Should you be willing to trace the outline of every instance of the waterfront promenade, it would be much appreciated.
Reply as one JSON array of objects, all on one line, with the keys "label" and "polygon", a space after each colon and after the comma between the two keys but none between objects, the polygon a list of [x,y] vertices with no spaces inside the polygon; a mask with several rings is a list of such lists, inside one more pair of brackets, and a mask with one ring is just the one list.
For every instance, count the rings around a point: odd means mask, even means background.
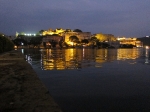
[{"label": "waterfront promenade", "polygon": [[21,53],[20,51],[14,51],[16,50],[1,54],[0,55],[0,112],[62,112],[60,108],[50,95],[49,91],[48,90],[42,83],[35,72],[29,64],[25,61],[24,57]]}]

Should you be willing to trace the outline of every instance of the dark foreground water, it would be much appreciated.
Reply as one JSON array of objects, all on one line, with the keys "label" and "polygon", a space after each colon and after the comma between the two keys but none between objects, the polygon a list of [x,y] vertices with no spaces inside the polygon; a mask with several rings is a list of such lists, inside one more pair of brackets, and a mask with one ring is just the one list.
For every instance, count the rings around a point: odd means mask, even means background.
[{"label": "dark foreground water", "polygon": [[130,112],[128,111],[135,112],[145,112],[150,111],[150,76],[149,53],[149,49],[140,48],[138,49],[133,49],[65,49],[61,50],[41,49],[43,50],[37,49],[30,49],[22,50],[27,60],[32,66],[37,73],[39,77],[49,90],[51,94],[55,100],[60,106],[64,112],[99,112],[116,111],[120,112],[125,111]]}]

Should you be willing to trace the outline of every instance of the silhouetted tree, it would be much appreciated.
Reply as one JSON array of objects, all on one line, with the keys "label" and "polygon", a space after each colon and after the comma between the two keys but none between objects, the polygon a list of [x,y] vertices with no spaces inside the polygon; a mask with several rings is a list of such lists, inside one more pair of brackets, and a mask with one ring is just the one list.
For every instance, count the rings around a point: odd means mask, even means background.
[{"label": "silhouetted tree", "polygon": [[132,48],[137,46],[130,44],[129,44],[122,44],[121,43],[120,48]]},{"label": "silhouetted tree", "polygon": [[54,40],[50,40],[52,41],[49,41],[52,47],[55,48],[57,44],[58,43]]},{"label": "silhouetted tree", "polygon": [[40,29],[39,34],[41,34],[46,30],[41,30]]},{"label": "silhouetted tree", "polygon": [[17,38],[13,40],[14,44],[18,47],[19,45],[20,47],[22,43],[25,45],[27,45],[27,41],[22,38]]},{"label": "silhouetted tree", "polygon": [[96,37],[91,37],[90,41],[92,44],[93,49],[95,47],[96,47],[99,41]]},{"label": "silhouetted tree", "polygon": [[35,46],[39,46],[42,42],[42,38],[44,37],[39,36],[37,37],[32,37],[29,43],[29,44]]},{"label": "silhouetted tree", "polygon": [[72,32],[82,32],[82,30],[78,29],[76,29]]},{"label": "silhouetted tree", "polygon": [[71,32],[71,29],[66,29],[65,32]]},{"label": "silhouetted tree", "polygon": [[61,48],[63,47],[63,40],[60,40],[58,43]]},{"label": "silhouetted tree", "polygon": [[6,37],[2,35],[0,35],[0,53],[9,51],[14,49],[14,44],[11,40]]},{"label": "silhouetted tree", "polygon": [[89,43],[88,39],[85,39],[81,40],[81,43],[88,44]]},{"label": "silhouetted tree", "polygon": [[69,39],[69,41],[73,42],[73,47],[75,42],[76,43],[80,41],[79,40],[77,36],[70,36]]}]

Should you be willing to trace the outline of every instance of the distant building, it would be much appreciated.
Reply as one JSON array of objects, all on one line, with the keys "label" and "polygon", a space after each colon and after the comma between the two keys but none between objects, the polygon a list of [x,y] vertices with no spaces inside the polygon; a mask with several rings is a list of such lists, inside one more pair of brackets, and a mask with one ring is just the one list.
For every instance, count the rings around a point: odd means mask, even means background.
[{"label": "distant building", "polygon": [[140,41],[136,39],[138,38],[133,37],[135,38],[129,38],[124,37],[120,38],[117,38],[117,39],[120,43],[121,44],[126,44],[130,45],[128,44],[135,45],[137,47],[143,47],[143,43]]},{"label": "distant building", "polygon": [[67,30],[60,28],[58,28],[54,30],[52,29],[45,30],[42,34],[44,36],[48,35],[59,34],[59,35]]},{"label": "distant building", "polygon": [[104,42],[115,41],[117,40],[115,36],[111,34],[106,34],[98,33],[92,36],[96,37],[100,42]]},{"label": "distant building", "polygon": [[91,33],[89,32],[65,32],[63,36],[64,36],[65,40],[65,42],[69,43],[67,42],[69,42],[69,38],[70,36],[74,36],[78,37],[79,41],[86,39],[90,39],[91,37]]},{"label": "distant building", "polygon": [[53,41],[58,42],[64,39],[62,38],[64,37],[57,35],[58,36],[54,35],[50,35],[48,36],[44,36],[42,40],[44,42],[48,42]]},{"label": "distant building", "polygon": [[43,46],[47,47],[51,47],[51,43],[54,42],[58,43],[57,44],[64,39],[62,38],[64,37],[57,35],[50,35],[46,36],[43,36],[42,43]]},{"label": "distant building", "polygon": [[97,33],[98,34],[94,34],[93,37],[96,37],[100,42],[104,42],[109,44],[109,45],[114,47],[117,48],[118,48],[120,44],[119,43],[119,42],[115,36],[111,34],[107,34]]},{"label": "distant building", "polygon": [[90,39],[91,37],[91,33],[89,32],[74,32],[74,31],[70,29],[66,29],[58,28],[54,30],[51,29],[47,30],[42,33],[43,36],[48,36],[49,35],[50,36],[55,34],[59,35],[63,37],[63,41],[66,41],[64,42],[69,43],[69,38],[70,36],[74,36],[78,37],[79,41],[83,40],[84,39]]}]

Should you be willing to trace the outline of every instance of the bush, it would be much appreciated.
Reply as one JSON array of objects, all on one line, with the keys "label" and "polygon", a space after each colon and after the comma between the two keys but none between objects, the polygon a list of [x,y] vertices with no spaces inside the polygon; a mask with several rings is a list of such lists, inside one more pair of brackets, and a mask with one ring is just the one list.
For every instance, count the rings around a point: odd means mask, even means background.
[{"label": "bush", "polygon": [[14,49],[14,45],[12,41],[5,37],[1,35],[0,36],[0,53],[1,53],[13,50]]}]

